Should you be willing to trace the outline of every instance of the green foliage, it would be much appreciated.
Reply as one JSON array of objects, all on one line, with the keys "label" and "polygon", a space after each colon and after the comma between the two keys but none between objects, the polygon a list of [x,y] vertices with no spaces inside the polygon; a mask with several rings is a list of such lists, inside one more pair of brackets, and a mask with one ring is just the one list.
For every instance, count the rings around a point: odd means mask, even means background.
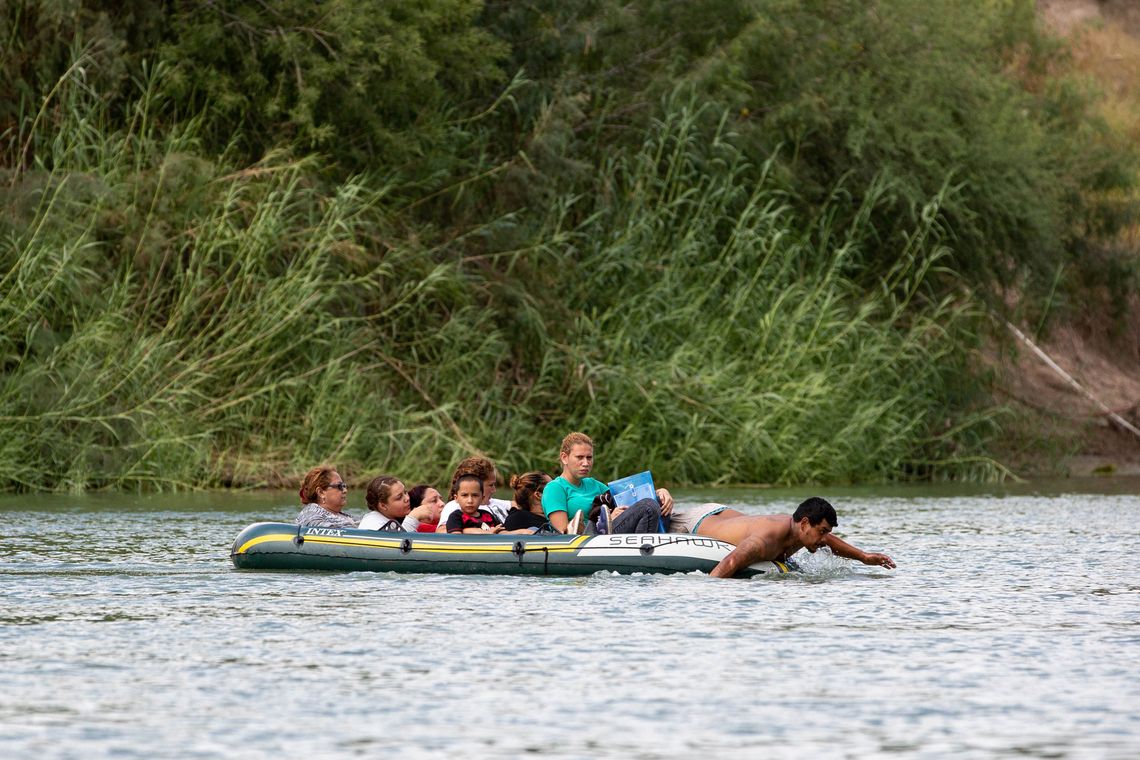
[{"label": "green foliage", "polygon": [[850,273],[867,272],[872,279],[890,267],[926,198],[942,196],[941,211],[953,236],[952,263],[983,295],[1014,284],[1047,289],[1059,262],[1082,264],[1082,240],[1111,234],[1122,222],[1115,206],[1101,201],[1101,193],[1130,185],[1135,155],[1109,135],[1091,109],[1092,94],[1075,79],[1045,76],[1060,51],[1039,29],[1029,0],[998,0],[968,4],[947,0],[918,4],[900,0],[778,0],[761,4],[739,0],[702,0],[688,3],[654,2],[636,5],[535,3],[492,7],[488,23],[513,42],[534,27],[543,30],[540,45],[513,44],[516,60],[534,80],[542,116],[526,150],[551,182],[589,181],[588,172],[574,171],[604,159],[607,150],[643,133],[660,97],[680,81],[690,83],[702,99],[734,111],[734,128],[746,152],[757,162],[779,152],[772,172],[793,189],[806,214],[817,213],[840,184],[858,209],[882,177],[890,177],[890,196],[877,199],[872,220],[880,241],[850,260]]},{"label": "green foliage", "polygon": [[602,475],[650,467],[663,482],[797,482],[899,477],[996,477],[1002,470],[984,452],[993,414],[978,406],[967,358],[977,339],[968,292],[997,303],[1002,288],[1043,279],[1050,298],[1076,297],[1056,281],[1072,268],[1093,288],[1127,288],[1136,266],[1102,243],[1132,211],[1121,207],[1133,160],[1089,114],[1090,94],[1076,82],[1054,76],[1057,47],[1036,29],[1028,1],[912,4],[899,0],[654,0],[650,2],[332,2],[104,3],[19,0],[0,15],[6,46],[0,58],[0,417],[9,432],[0,454],[0,483],[11,490],[278,484],[325,460],[356,480],[383,470],[438,482],[456,459],[482,450],[509,472],[552,464],[556,442],[572,428],[597,438]]},{"label": "green foliage", "polygon": [[[171,67],[162,84],[178,110],[170,115],[177,120],[201,118],[200,136],[211,152],[238,150],[238,160],[253,161],[286,142],[334,156],[343,173],[374,167],[420,179],[437,178],[462,165],[463,136],[454,127],[492,102],[509,78],[499,66],[508,49],[476,23],[482,6],[479,0],[403,0],[381,3],[336,0],[320,3],[235,0],[213,3],[190,2],[109,4],[92,0],[12,0],[0,17],[0,104],[0,135],[13,133],[74,64],[86,84],[99,93],[115,114],[135,97],[130,79],[145,65],[161,60]],[[6,164],[15,160],[10,144]]]},{"label": "green foliage", "polygon": [[63,113],[54,109],[52,99],[47,97],[60,82],[74,75],[108,102],[116,102],[123,89],[129,87],[132,70],[137,69],[140,55],[158,40],[164,25],[163,3],[153,0],[140,0],[127,4],[111,4],[89,0],[7,0],[0,8],[0,161],[5,165],[34,161],[34,156],[27,153],[28,146],[15,140],[16,135],[27,128],[29,122],[37,116],[50,122]]},{"label": "green foliage", "polygon": [[506,48],[474,23],[481,6],[478,0],[398,0],[376,4],[339,0],[317,3],[295,0],[272,3],[230,0],[216,3],[180,2],[171,21],[169,40],[160,50],[163,58],[176,64],[166,88],[175,101],[206,114],[205,132],[211,144],[222,148],[235,139],[246,157],[257,157],[284,138],[306,149],[330,153],[350,169],[376,165],[390,170],[417,163],[428,164],[416,170],[427,174],[449,151],[447,127],[460,104],[486,93],[505,78],[497,65]]},{"label": "green foliage", "polygon": [[[857,195],[883,172],[895,179],[899,204],[883,207],[874,220],[884,244],[867,252],[871,272],[888,265],[900,231],[913,224],[908,211],[949,181],[954,189],[941,209],[954,236],[953,266],[985,292],[995,283],[1006,287],[1027,274],[1045,287],[1057,262],[1066,258],[1092,210],[1085,191],[1128,179],[1112,170],[1123,158],[1107,140],[1089,108],[1089,97],[1065,82],[1032,91],[1012,74],[1018,65],[1027,77],[1054,53],[1036,28],[1032,4],[1018,0],[977,4],[942,2],[920,5],[889,0],[870,6],[851,0],[820,0],[783,4],[735,40],[715,76],[740,91],[734,102],[755,124],[760,145],[784,144],[797,185],[810,196],[824,194],[841,175]],[[811,45],[812,55],[795,55],[803,45]]]},{"label": "green foliage", "polygon": [[[6,369],[0,384],[0,416],[11,431],[0,476],[9,487],[75,489],[101,485],[166,487],[261,482],[294,474],[297,462],[339,458],[345,451],[376,451],[393,432],[382,420],[399,416],[430,445],[437,409],[407,416],[404,402],[382,382],[386,375],[366,361],[380,354],[373,307],[382,300],[387,324],[398,324],[414,293],[429,299],[447,272],[419,265],[415,249],[395,249],[379,263],[362,254],[359,242],[383,230],[376,209],[380,192],[350,181],[324,194],[307,179],[315,167],[278,158],[236,173],[185,152],[194,145],[189,134],[156,135],[141,120],[162,111],[150,91],[134,110],[139,119],[117,133],[98,128],[101,106],[81,87],[66,87],[61,97],[70,115],[40,154],[44,168],[12,175],[7,196],[35,201],[22,207],[10,201],[0,232],[0,271],[5,285],[0,306],[0,352]],[[359,412],[363,405],[375,418],[366,425]],[[396,273],[413,276],[392,284]]]},{"label": "green foliage", "polygon": [[883,186],[858,214],[860,221],[844,229],[835,227],[836,209],[826,206],[815,220],[797,219],[789,196],[763,173],[759,176],[726,132],[704,133],[700,111],[684,101],[670,101],[665,120],[652,126],[640,151],[606,168],[606,194],[599,193],[564,265],[574,274],[564,280],[561,295],[578,316],[562,350],[550,359],[562,364],[547,392],[569,409],[569,419],[605,443],[599,454],[606,467],[623,473],[652,462],[656,476],[681,483],[738,480],[781,483],[857,479],[897,473],[915,464],[908,459],[922,449],[950,377],[948,366],[968,324],[959,305],[927,301],[927,274],[946,254],[936,198],[932,200],[879,289],[866,294],[841,274],[847,262],[874,240],[873,204],[888,194]]},{"label": "green foliage", "polygon": [[[147,125],[163,121],[159,71],[123,130],[106,130],[99,101],[84,87],[65,86],[59,96],[69,115],[41,144],[42,167],[10,176],[0,259],[5,285],[0,321],[5,371],[0,389],[0,417],[11,432],[0,474],[10,488],[78,489],[98,485],[162,487],[279,482],[315,461],[334,460],[351,476],[383,469],[434,479],[471,450],[491,451],[510,470],[541,463],[565,429],[584,426],[612,444],[609,466],[625,470],[648,455],[661,479],[685,482],[729,478],[791,482],[895,472],[927,435],[923,422],[941,387],[940,354],[953,351],[954,311],[940,304],[903,318],[938,247],[930,222],[878,296],[863,296],[837,272],[866,230],[854,229],[820,249],[798,227],[782,189],[740,181],[754,170],[725,133],[703,145],[697,109],[676,101],[637,152],[602,169],[595,205],[582,223],[567,227],[574,196],[553,207],[528,246],[467,257],[461,240],[430,249],[394,236],[384,192],[351,180],[324,191],[308,180],[317,167],[279,157],[237,172],[195,156],[193,131],[160,133]],[[504,217],[481,232],[489,237],[520,222]]]}]

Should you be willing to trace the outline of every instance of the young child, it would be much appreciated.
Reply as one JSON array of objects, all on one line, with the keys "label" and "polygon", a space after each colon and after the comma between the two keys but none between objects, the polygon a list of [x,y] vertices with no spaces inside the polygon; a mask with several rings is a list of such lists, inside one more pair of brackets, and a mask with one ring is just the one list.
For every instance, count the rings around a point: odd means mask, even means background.
[{"label": "young child", "polygon": [[460,508],[449,516],[446,523],[447,533],[483,534],[503,532],[503,526],[500,520],[490,512],[479,507],[483,497],[483,483],[479,477],[473,474],[460,476],[456,482],[457,491],[455,496]]},{"label": "young child", "polygon": [[464,475],[475,475],[483,481],[484,492],[480,508],[490,512],[502,522],[506,521],[511,502],[494,498],[498,479],[496,466],[488,459],[481,456],[472,456],[464,459],[457,465],[451,478],[447,500],[442,510],[437,532],[447,532],[446,523],[452,513],[460,509],[456,497],[459,478]]}]

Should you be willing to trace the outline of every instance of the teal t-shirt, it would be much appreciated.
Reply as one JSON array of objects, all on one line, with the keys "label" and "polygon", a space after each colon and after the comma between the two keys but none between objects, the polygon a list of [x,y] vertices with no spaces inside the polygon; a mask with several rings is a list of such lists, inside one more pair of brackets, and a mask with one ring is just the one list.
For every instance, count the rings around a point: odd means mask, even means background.
[{"label": "teal t-shirt", "polygon": [[595,497],[608,490],[608,486],[600,481],[590,478],[583,478],[579,486],[575,486],[560,476],[547,484],[543,492],[542,501],[544,512],[548,518],[554,512],[563,511],[567,512],[567,519],[572,519],[578,512],[584,512],[583,520],[588,514]]}]

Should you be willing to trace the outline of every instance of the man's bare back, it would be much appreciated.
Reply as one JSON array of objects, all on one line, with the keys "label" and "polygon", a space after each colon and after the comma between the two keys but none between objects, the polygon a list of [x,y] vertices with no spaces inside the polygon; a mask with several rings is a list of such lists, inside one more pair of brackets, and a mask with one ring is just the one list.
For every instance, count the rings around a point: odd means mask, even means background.
[{"label": "man's bare back", "polygon": [[696,533],[731,543],[737,547],[710,573],[715,577],[730,577],[742,568],[759,561],[784,561],[801,548],[814,552],[823,545],[839,556],[889,568],[895,568],[893,560],[885,554],[865,552],[831,534],[832,528],[838,524],[834,509],[825,500],[814,497],[800,505],[795,512],[801,518],[797,521],[794,515],[746,515],[736,510],[725,508],[700,520]]},{"label": "man's bare back", "polygon": [[[749,537],[755,535],[761,536],[768,542],[775,546],[782,546],[791,534],[792,520],[790,515],[767,515],[763,516],[747,515],[733,509],[727,509],[719,513],[707,516],[700,524],[698,534],[712,537],[738,546]],[[786,554],[759,558],[763,560],[786,560]]]}]

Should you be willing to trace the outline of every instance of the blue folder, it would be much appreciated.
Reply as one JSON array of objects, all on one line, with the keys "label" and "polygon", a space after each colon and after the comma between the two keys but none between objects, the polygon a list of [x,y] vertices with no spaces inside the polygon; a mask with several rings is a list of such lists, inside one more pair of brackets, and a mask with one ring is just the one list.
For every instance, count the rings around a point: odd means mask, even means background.
[{"label": "blue folder", "polygon": [[[609,482],[608,486],[615,503],[618,507],[627,507],[645,498],[651,498],[656,500],[656,491],[651,474],[649,470]],[[659,518],[659,532],[665,533],[664,520]]]}]

